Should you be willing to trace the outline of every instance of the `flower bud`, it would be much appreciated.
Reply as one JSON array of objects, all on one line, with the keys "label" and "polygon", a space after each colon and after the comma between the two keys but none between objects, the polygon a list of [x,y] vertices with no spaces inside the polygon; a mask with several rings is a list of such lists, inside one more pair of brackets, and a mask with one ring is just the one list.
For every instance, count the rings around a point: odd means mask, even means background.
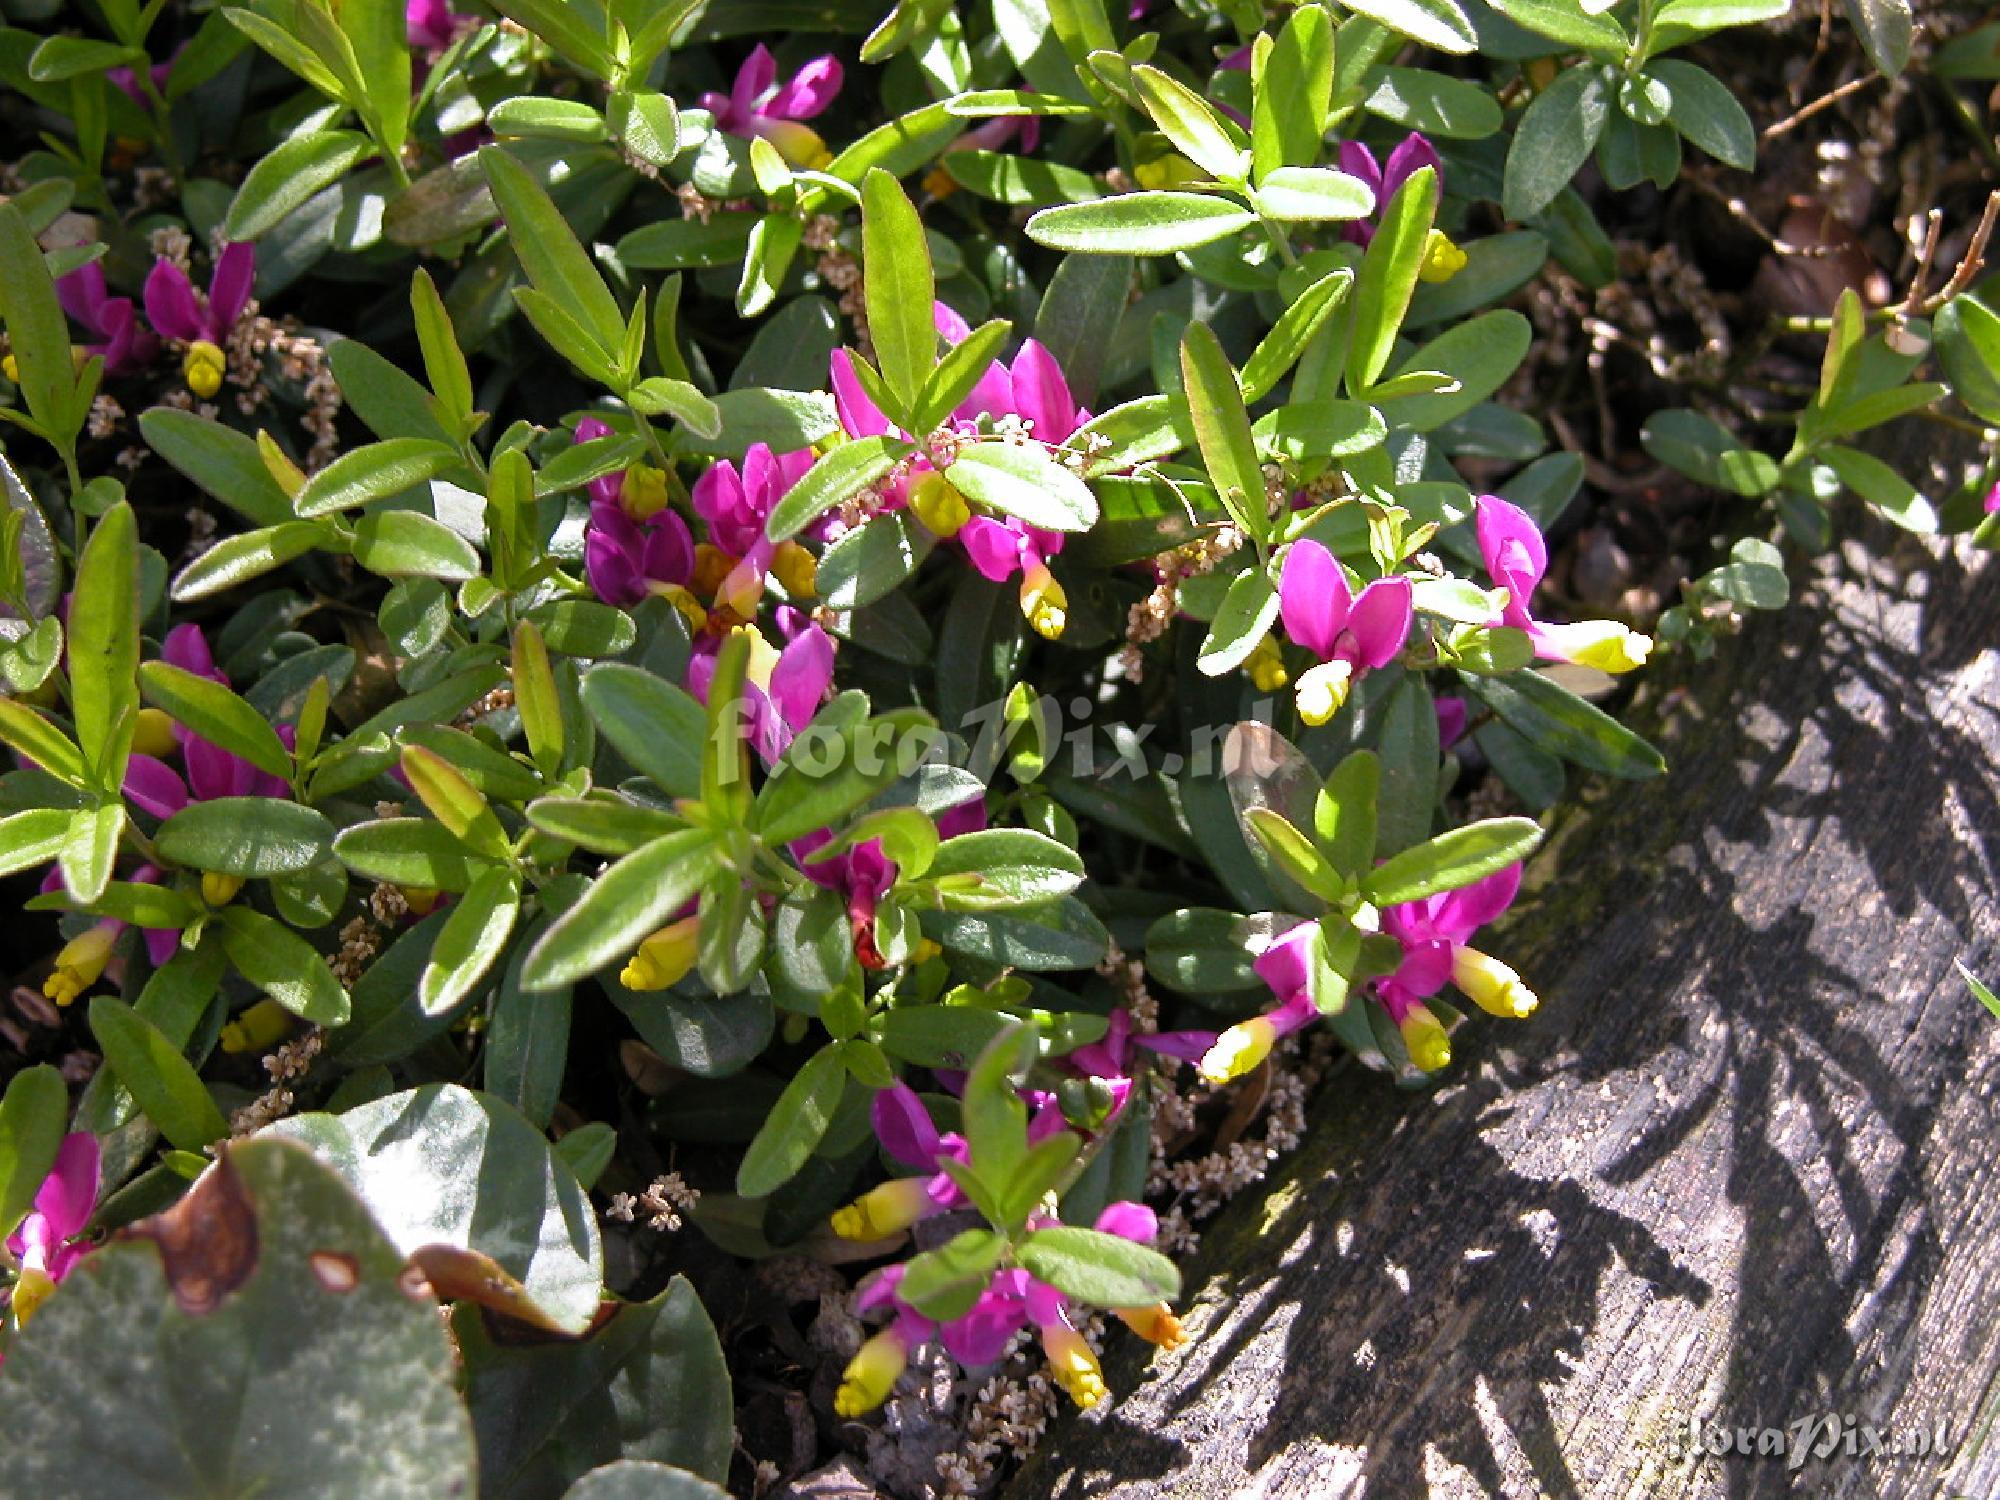
[{"label": "flower bud", "polygon": [[842,1418],[855,1419],[885,1402],[906,1367],[910,1349],[902,1336],[892,1325],[871,1337],[849,1362],[834,1398],[835,1412]]},{"label": "flower bud", "polygon": [[1245,668],[1259,692],[1272,693],[1288,684],[1290,679],[1279,648],[1273,636],[1267,633],[1259,642],[1245,663]]},{"label": "flower bud", "polygon": [[709,614],[688,588],[676,584],[650,583],[648,587],[650,592],[666,599],[685,618],[691,636],[699,635],[706,627]]},{"label": "flower bud", "polygon": [[274,1000],[266,998],[252,1004],[225,1025],[220,1032],[220,1045],[225,1052],[237,1054],[263,1051],[284,1038],[292,1028],[292,1014]]},{"label": "flower bud", "polygon": [[402,886],[398,888],[405,901],[411,915],[418,918],[428,915],[436,907],[440,894],[438,890],[431,888]]},{"label": "flower bud", "polygon": [[770,570],[792,600],[803,603],[816,595],[816,560],[811,552],[796,541],[787,540],[776,547]]},{"label": "flower bud", "polygon": [[905,1177],[883,1183],[834,1213],[830,1221],[834,1233],[845,1240],[869,1242],[888,1238],[928,1215],[933,1206],[923,1177]]},{"label": "flower bud", "polygon": [[1203,1080],[1213,1085],[1227,1083],[1252,1071],[1267,1057],[1278,1036],[1277,1027],[1268,1015],[1261,1015],[1231,1026],[1221,1033],[1199,1062],[1198,1070]]},{"label": "flower bud", "polygon": [[1432,229],[1427,237],[1423,258],[1418,272],[1420,281],[1435,284],[1450,281],[1468,262],[1467,254],[1441,230]]},{"label": "flower bud", "polygon": [[1537,1007],[1538,998],[1510,966],[1474,948],[1459,947],[1454,954],[1452,982],[1484,1011],[1502,1018],[1521,1019],[1531,1015]]},{"label": "flower bud", "polygon": [[909,507],[926,528],[943,540],[956,536],[970,516],[970,509],[959,490],[941,473],[931,470],[919,477],[910,490]]},{"label": "flower bud", "polygon": [[666,989],[677,983],[691,971],[696,961],[698,942],[698,916],[689,916],[670,924],[644,939],[621,973],[620,982],[633,991],[654,991]]},{"label": "flower bud", "polygon": [[1171,189],[1207,180],[1207,175],[1190,160],[1177,152],[1168,152],[1136,166],[1133,176],[1138,185],[1149,190]]},{"label": "flower bud", "polygon": [[159,709],[148,707],[138,711],[132,747],[133,753],[161,758],[173,754],[178,744],[172,719]]},{"label": "flower bud", "polygon": [[1097,1358],[1079,1333],[1065,1325],[1053,1324],[1042,1327],[1042,1344],[1054,1379],[1081,1408],[1089,1409],[1100,1403],[1108,1393]]},{"label": "flower bud", "polygon": [[1398,1027],[1411,1058],[1417,1067],[1428,1073],[1439,1072],[1449,1065],[1451,1058],[1449,1039],[1443,1026],[1429,1009],[1418,1001],[1398,1019]]},{"label": "flower bud", "polygon": [[619,498],[622,509],[634,521],[645,521],[666,507],[668,498],[665,472],[656,466],[635,462],[625,470],[620,486]]},{"label": "flower bud", "polygon": [[11,1291],[10,1302],[18,1326],[25,1327],[35,1312],[56,1291],[56,1283],[45,1271],[37,1267],[27,1267],[22,1270]]},{"label": "flower bud", "polygon": [[243,877],[218,872],[209,871],[202,873],[201,886],[203,900],[211,907],[218,908],[228,905],[240,892],[245,882]]},{"label": "flower bud", "polygon": [[227,360],[223,350],[213,343],[205,340],[195,340],[188,345],[183,360],[183,375],[189,390],[202,399],[212,399],[220,389],[227,370]]},{"label": "flower bud", "polygon": [[54,970],[44,982],[43,994],[60,1005],[68,1005],[97,981],[108,963],[116,939],[125,924],[115,919],[103,919],[67,943],[57,956]]},{"label": "flower bud", "polygon": [[1024,572],[1020,590],[1021,608],[1031,627],[1044,638],[1052,640],[1060,638],[1066,625],[1067,611],[1066,593],[1044,564],[1038,563]]},{"label": "flower bud", "polygon": [[1147,1307],[1114,1309],[1115,1315],[1140,1337],[1166,1350],[1176,1349],[1188,1340],[1181,1322],[1166,1303],[1160,1302]]},{"label": "flower bud", "polygon": [[1335,716],[1345,701],[1353,680],[1352,663],[1336,660],[1314,666],[1301,675],[1295,688],[1298,712],[1306,724],[1316,727],[1325,724]]},{"label": "flower bud", "polygon": [[1543,625],[1537,633],[1536,642],[1542,654],[1553,659],[1564,660],[1614,674],[1624,673],[1645,664],[1652,648],[1652,639],[1615,621],[1595,620],[1563,625]]}]

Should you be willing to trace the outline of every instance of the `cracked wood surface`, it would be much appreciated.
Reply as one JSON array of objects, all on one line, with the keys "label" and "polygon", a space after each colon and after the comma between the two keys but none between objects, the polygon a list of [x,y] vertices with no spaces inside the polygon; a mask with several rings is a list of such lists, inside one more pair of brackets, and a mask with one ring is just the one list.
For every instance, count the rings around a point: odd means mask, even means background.
[{"label": "cracked wood surface", "polygon": [[[1480,1023],[1448,1084],[1421,1098],[1349,1069],[1322,1090],[1308,1143],[1214,1222],[1189,1278],[1191,1344],[1144,1367],[1127,1349],[1110,1362],[1116,1405],[1060,1427],[1009,1493],[1039,1496],[1734,1496],[1790,1493],[1896,1497],[2000,1496],[2000,1108],[2000,1025],[1969,996],[1952,963],[1999,975],[2000,608],[1990,567],[1880,534],[1819,564],[1791,609],[1761,620],[1646,706],[1673,770],[1646,786],[1599,786],[1536,868],[1548,887],[1488,945],[1523,970],[1545,1001],[1528,1024]],[[1781,1426],[1829,1410],[1898,1429],[1943,1425],[1956,1446],[1949,1460],[1831,1458],[1789,1473],[1784,1458],[1680,1458],[1690,1414],[1742,1426]]]}]

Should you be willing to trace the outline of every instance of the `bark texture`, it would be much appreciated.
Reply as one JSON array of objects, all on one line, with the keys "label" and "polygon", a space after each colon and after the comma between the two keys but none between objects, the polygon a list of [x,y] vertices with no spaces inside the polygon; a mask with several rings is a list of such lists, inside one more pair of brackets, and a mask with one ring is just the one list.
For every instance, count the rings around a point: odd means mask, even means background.
[{"label": "bark texture", "polygon": [[[1539,1016],[1519,1027],[1487,1022],[1464,1041],[1454,1080],[1423,1098],[1350,1070],[1322,1092],[1307,1145],[1212,1225],[1190,1283],[1190,1345],[1151,1364],[1113,1360],[1115,1406],[1062,1428],[1012,1488],[1014,1496],[1732,1496],[1786,1493],[1911,1497],[2000,1495],[2000,1118],[2000,1025],[1969,996],[1953,960],[1990,979],[2000,972],[2000,601],[1981,562],[1878,535],[1821,563],[1794,603],[1642,706],[1673,768],[1650,785],[1601,788],[1538,864],[1548,888],[1486,946],[1519,966],[1544,997]],[[1786,1460],[1679,1456],[1691,1415],[1745,1427],[1780,1427],[1828,1411],[1897,1429],[1946,1428],[1950,1458]]]}]

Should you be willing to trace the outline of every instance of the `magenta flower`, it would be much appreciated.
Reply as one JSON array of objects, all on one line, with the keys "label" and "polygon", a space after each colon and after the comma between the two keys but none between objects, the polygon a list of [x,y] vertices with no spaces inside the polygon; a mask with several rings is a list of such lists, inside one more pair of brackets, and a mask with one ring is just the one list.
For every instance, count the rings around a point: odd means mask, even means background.
[{"label": "magenta flower", "polygon": [[[590,586],[602,601],[623,608],[632,608],[654,593],[670,598],[690,619],[692,629],[700,629],[703,615],[688,589],[695,566],[695,546],[687,522],[667,506],[663,474],[636,464],[628,470],[592,480],[588,486],[591,504],[585,531],[585,574]],[[584,418],[576,424],[575,439],[579,443],[611,434],[612,428],[595,418]]]},{"label": "magenta flower", "polygon": [[1440,696],[1435,699],[1433,706],[1438,728],[1440,750],[1449,749],[1464,737],[1469,721],[1469,709],[1464,699],[1452,696]]},{"label": "magenta flower", "polygon": [[[1015,518],[975,515],[944,472],[920,457],[887,495],[887,509],[907,504],[928,529],[941,538],[958,538],[976,570],[995,583],[1019,577],[1021,610],[1033,628],[1047,638],[1059,638],[1066,623],[1067,599],[1047,563],[1062,550],[1065,534],[1033,527]],[[959,436],[969,440],[986,432],[1007,440],[1059,447],[1091,418],[1075,401],[1058,363],[1043,344],[1027,339],[1011,364],[994,361],[952,415],[952,427]],[[850,356],[843,348],[832,355],[831,378],[838,420],[851,439],[887,434],[906,438],[872,402],[854,375]],[[945,303],[933,303],[934,325],[946,343],[955,347],[970,334],[966,321]]]},{"label": "magenta flower", "polygon": [[[744,688],[744,726],[752,746],[766,766],[772,766],[810,720],[833,686],[834,648],[830,636],[807,615],[786,605],[775,611],[776,623],[787,644],[775,649],[754,625],[737,626],[750,638],[750,660]],[[706,704],[722,637],[715,633],[698,643],[689,665],[687,689]]]},{"label": "magenta flower", "polygon": [[[1442,163],[1436,151],[1422,134],[1413,132],[1389,154],[1386,164],[1381,163],[1370,149],[1358,141],[1345,141],[1340,145],[1339,166],[1341,171],[1362,181],[1374,194],[1375,212],[1379,214],[1403,183],[1419,169],[1428,166],[1442,179]],[[1377,228],[1372,219],[1350,221],[1342,226],[1341,237],[1362,247],[1371,243]]]},{"label": "magenta flower", "polygon": [[1263,1062],[1279,1039],[1304,1029],[1320,1016],[1310,994],[1310,945],[1318,924],[1304,920],[1273,939],[1252,965],[1257,973],[1279,998],[1279,1004],[1268,1012],[1225,1029],[1199,1060],[1198,1068],[1205,1081],[1219,1085],[1249,1073]]},{"label": "magenta flower", "polygon": [[183,374],[189,389],[204,400],[215,397],[228,370],[225,348],[237,323],[249,307],[255,276],[255,250],[248,242],[227,243],[217,256],[206,299],[197,292],[184,269],[164,257],[158,259],[142,290],[147,316],[157,333],[184,345]]},{"label": "magenta flower", "polygon": [[2000,511],[2000,483],[1996,483],[1986,496],[1983,502],[1984,513],[1992,514]]},{"label": "magenta flower", "polygon": [[[816,860],[807,857],[833,840],[831,830],[820,830],[792,842],[788,847],[803,873],[816,884],[843,894],[857,956],[864,967],[878,970],[886,966],[874,941],[875,909],[898,879],[898,865],[886,855],[881,839],[866,840],[845,851]],[[986,828],[986,810],[983,796],[976,796],[938,813],[933,821],[941,839]]]},{"label": "magenta flower", "polygon": [[[1431,1072],[1450,1059],[1442,1029],[1420,1004],[1450,982],[1484,1011],[1503,1018],[1520,1019],[1532,1014],[1539,1000],[1511,967],[1468,945],[1474,933],[1508,909],[1519,889],[1521,867],[1516,863],[1467,887],[1384,909],[1381,927],[1403,946],[1402,962],[1394,973],[1373,982],[1376,994],[1403,1031],[1414,1061]],[[1420,1045],[1443,1054],[1434,1065],[1420,1051]],[[1430,1023],[1409,1020],[1419,1014]]]},{"label": "magenta flower", "polygon": [[89,353],[102,355],[105,361],[104,374],[110,378],[142,369],[157,355],[157,340],[139,324],[133,301],[128,297],[110,297],[101,263],[93,261],[57,279],[58,300],[69,317],[102,341],[86,347]]},{"label": "magenta flower", "polygon": [[827,54],[809,61],[781,86],[777,81],[775,60],[768,48],[759,43],[740,68],[729,94],[704,93],[699,103],[713,115],[717,129],[740,138],[762,137],[770,142],[793,167],[821,168],[832,158],[819,134],[799,122],[820,115],[832,102],[843,84],[843,70],[837,58]]},{"label": "magenta flower", "polygon": [[187,343],[202,341],[223,346],[248,306],[255,280],[255,248],[248,242],[227,243],[217,256],[206,298],[197,292],[185,270],[165,257],[158,258],[144,288],[145,310],[154,328],[165,337]]},{"label": "magenta flower", "polygon": [[719,461],[701,476],[691,492],[694,509],[707,522],[710,540],[731,562],[716,591],[714,605],[744,622],[754,618],[769,576],[775,573],[791,598],[801,602],[812,597],[816,579],[812,556],[794,540],[775,545],[765,533],[766,521],[778,503],[811,467],[815,457],[809,450],[776,454],[765,444],[754,444],[746,453],[741,471],[729,460]]},{"label": "magenta flower", "polygon": [[[190,803],[237,796],[289,797],[289,789],[284,781],[177,724],[171,725],[171,743],[152,739],[143,724],[141,741],[158,753],[134,753],[130,758],[124,787],[125,795],[139,807],[161,818],[172,816]],[[194,675],[228,686],[228,677],[216,667],[201,627],[186,623],[171,630],[162,645],[161,659]],[[169,766],[164,758],[176,744],[185,775]],[[290,748],[294,732],[291,725],[277,726],[278,738]]]},{"label": "magenta flower", "polygon": [[[138,75],[133,67],[121,66],[106,70],[105,79],[142,107],[150,107],[150,101],[140,87]],[[173,60],[150,65],[148,77],[154,93],[163,93],[171,75]],[[176,58],[181,49],[176,48]]]},{"label": "magenta flower", "polygon": [[1524,511],[1498,496],[1482,495],[1476,499],[1476,529],[1480,552],[1493,583],[1507,591],[1507,602],[1495,624],[1518,628],[1528,635],[1540,660],[1573,662],[1617,674],[1642,666],[1651,650],[1652,639],[1614,621],[1589,621],[1558,625],[1538,621],[1530,611],[1529,602],[1547,567],[1546,546],[1538,526]]},{"label": "magenta flower", "polygon": [[477,21],[478,17],[454,12],[447,0],[407,0],[405,9],[407,41],[410,46],[434,56],[449,47],[456,38],[462,26]]},{"label": "magenta flower", "polygon": [[1107,1085],[1113,1101],[1098,1129],[1106,1129],[1118,1118],[1129,1099],[1141,1050],[1198,1064],[1214,1046],[1218,1034],[1208,1031],[1185,1031],[1161,1033],[1135,1033],[1130,1010],[1122,1006],[1112,1010],[1105,1035],[1096,1042],[1077,1047],[1054,1063],[1057,1070],[1076,1078],[1097,1080]]},{"label": "magenta flower", "polygon": [[22,1269],[10,1293],[10,1304],[18,1325],[23,1325],[93,1247],[73,1242],[89,1223],[100,1185],[101,1161],[97,1138],[89,1133],[68,1133],[59,1147],[53,1168],[37,1192],[32,1209],[5,1244]]},{"label": "magenta flower", "polygon": [[[1095,1406],[1106,1396],[1105,1375],[1070,1315],[1070,1300],[1052,1286],[1017,1268],[999,1270],[967,1314],[939,1324],[901,1299],[903,1266],[885,1266],[865,1281],[854,1301],[860,1313],[890,1308],[895,1317],[849,1361],[833,1401],[839,1416],[857,1416],[884,1403],[918,1344],[937,1337],[953,1359],[971,1368],[999,1360],[1022,1328],[1035,1328],[1054,1378],[1079,1406]],[[1160,1220],[1143,1204],[1122,1203],[1109,1205],[1095,1222],[1097,1232],[1148,1245],[1160,1233]],[[1167,1349],[1185,1340],[1178,1319],[1162,1301],[1147,1308],[1113,1308],[1130,1329]],[[1055,1219],[1039,1215],[1029,1228],[1050,1228]]]},{"label": "magenta flower", "polygon": [[[999,1270],[968,1313],[939,1324],[900,1298],[900,1286],[905,1267],[897,1265],[876,1272],[857,1294],[857,1309],[863,1313],[888,1308],[895,1314],[889,1325],[868,1341],[847,1367],[834,1403],[842,1417],[857,1417],[885,1401],[915,1347],[935,1336],[960,1364],[973,1368],[998,1361],[1021,1328],[1035,1327],[1055,1379],[1082,1408],[1096,1405],[1108,1394],[1098,1361],[1072,1320],[1067,1296],[1016,1267]],[[1112,1203],[1097,1218],[1095,1229],[1140,1243],[1150,1243],[1158,1234],[1157,1216],[1141,1203]],[[1170,1349],[1185,1340],[1178,1320],[1163,1303],[1146,1307],[1114,1309],[1118,1316],[1143,1337]],[[1030,1228],[1049,1228],[1058,1221],[1044,1216],[1030,1222]]]},{"label": "magenta flower", "polygon": [[1310,725],[1323,725],[1339,710],[1354,683],[1368,671],[1387,665],[1402,649],[1413,620],[1413,592],[1409,579],[1398,574],[1371,582],[1355,596],[1339,563],[1321,543],[1307,539],[1294,543],[1284,563],[1280,586],[1280,613],[1288,637],[1317,656],[1321,664],[1304,671],[1296,686],[1299,715]]}]

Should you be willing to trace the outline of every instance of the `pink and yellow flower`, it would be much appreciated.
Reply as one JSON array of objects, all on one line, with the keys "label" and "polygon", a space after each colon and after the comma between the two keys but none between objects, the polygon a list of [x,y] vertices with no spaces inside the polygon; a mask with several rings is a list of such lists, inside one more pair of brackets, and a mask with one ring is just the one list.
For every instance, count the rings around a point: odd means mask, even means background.
[{"label": "pink and yellow flower", "polygon": [[1338,712],[1355,682],[1368,671],[1382,667],[1395,658],[1406,641],[1413,618],[1413,592],[1409,579],[1398,574],[1371,582],[1355,595],[1338,560],[1320,543],[1307,539],[1294,543],[1285,561],[1280,584],[1280,614],[1288,637],[1317,656],[1320,664],[1302,673],[1295,686],[1299,714],[1310,726],[1324,724]]}]

